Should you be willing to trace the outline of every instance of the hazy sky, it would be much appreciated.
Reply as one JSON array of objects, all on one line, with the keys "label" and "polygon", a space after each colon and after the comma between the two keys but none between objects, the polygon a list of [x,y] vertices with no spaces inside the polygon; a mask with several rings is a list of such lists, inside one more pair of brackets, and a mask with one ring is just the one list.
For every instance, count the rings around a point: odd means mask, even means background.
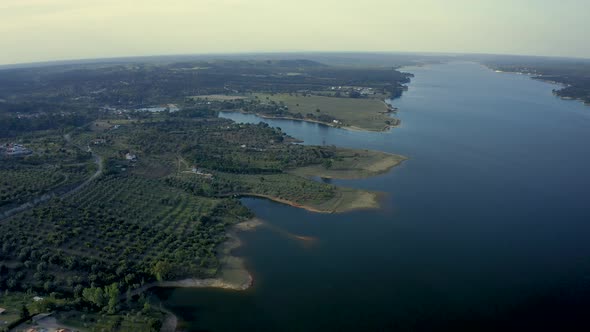
[{"label": "hazy sky", "polygon": [[500,53],[590,57],[590,0],[314,0],[0,0],[0,64],[52,60],[144,55],[273,51],[384,51],[453,52]]}]

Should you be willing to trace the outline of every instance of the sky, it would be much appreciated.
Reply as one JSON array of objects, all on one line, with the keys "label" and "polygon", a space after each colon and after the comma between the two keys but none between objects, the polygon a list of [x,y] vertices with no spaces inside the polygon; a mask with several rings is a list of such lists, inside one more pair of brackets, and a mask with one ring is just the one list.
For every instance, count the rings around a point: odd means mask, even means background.
[{"label": "sky", "polygon": [[586,32],[590,31],[590,0],[362,0],[358,1],[350,0],[0,0],[0,64],[7,64],[56,60],[155,55],[218,53],[322,51],[484,53],[585,57],[590,59],[590,43]]}]

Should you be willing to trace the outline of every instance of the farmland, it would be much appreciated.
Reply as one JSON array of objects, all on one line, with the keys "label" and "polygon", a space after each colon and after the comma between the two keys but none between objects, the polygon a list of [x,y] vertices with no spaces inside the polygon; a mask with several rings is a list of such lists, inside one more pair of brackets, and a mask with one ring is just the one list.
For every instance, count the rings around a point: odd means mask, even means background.
[{"label": "farmland", "polygon": [[63,137],[47,132],[45,137],[27,137],[24,141],[26,146],[31,149],[32,153],[23,157],[0,157],[0,212],[50,192],[63,191],[83,181],[94,172],[95,167],[89,154],[74,147],[69,146]]},{"label": "farmland", "polygon": [[[323,96],[319,95],[281,94],[257,94],[254,96],[264,104],[269,104],[286,107],[288,111],[283,117],[292,117],[298,119],[303,119],[322,122],[332,125],[372,131],[381,131],[396,123],[395,119],[387,115],[388,107],[383,100],[376,98],[355,98]],[[266,113],[259,113],[264,116]]]},{"label": "farmland", "polygon": [[[184,276],[206,276],[216,269],[215,247],[224,240],[224,224],[232,222],[221,211],[232,212],[232,200],[221,200],[197,197],[154,181],[132,177],[119,177],[111,176],[102,179],[89,188],[65,200],[54,201],[49,205],[21,215],[6,222],[2,226],[7,232],[3,234],[3,242],[9,250],[16,250],[24,254],[16,258],[26,264],[46,264],[38,277],[26,274],[19,281],[23,289],[32,288],[63,291],[69,288],[67,277],[80,277],[80,285],[100,280],[102,284],[117,281],[117,275],[127,275],[128,285],[139,284],[142,278],[148,279],[158,261],[166,262],[169,266],[165,272],[159,272],[159,278],[172,279]],[[87,276],[75,271],[93,267],[94,273]],[[239,205],[234,202],[234,208],[240,210]],[[120,259],[121,252],[125,257],[124,261]],[[41,257],[37,252],[45,252]],[[117,270],[116,274],[108,273]]]}]

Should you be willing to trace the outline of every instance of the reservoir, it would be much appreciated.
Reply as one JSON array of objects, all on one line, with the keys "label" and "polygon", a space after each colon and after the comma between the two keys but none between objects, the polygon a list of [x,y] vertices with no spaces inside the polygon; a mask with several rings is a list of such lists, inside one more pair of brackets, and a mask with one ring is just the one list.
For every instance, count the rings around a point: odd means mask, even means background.
[{"label": "reservoir", "polygon": [[377,150],[405,155],[410,159],[386,174],[362,180],[332,180],[333,184],[385,192],[381,209],[337,214],[318,214],[260,199],[242,200],[266,223],[255,231],[242,233],[243,246],[234,252],[244,259],[254,278],[254,287],[242,292],[213,289],[159,289],[158,294],[164,305],[179,317],[180,329],[190,331],[325,331],[572,330],[589,330],[588,317],[590,298],[590,108],[577,101],[562,100],[551,94],[556,85],[531,79],[524,75],[495,72],[475,63],[455,62],[445,64],[403,69],[416,75],[402,97],[391,102],[399,109],[400,127],[381,133],[348,131],[305,122],[261,119],[253,115],[227,113],[221,114],[238,122],[266,122],[309,144],[333,144],[338,146]]}]

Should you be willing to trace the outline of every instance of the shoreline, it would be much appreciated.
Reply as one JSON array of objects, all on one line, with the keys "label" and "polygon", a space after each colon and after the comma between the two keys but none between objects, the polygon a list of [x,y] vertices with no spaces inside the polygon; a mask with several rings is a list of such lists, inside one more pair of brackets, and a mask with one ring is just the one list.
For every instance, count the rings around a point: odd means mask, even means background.
[{"label": "shoreline", "polygon": [[[219,112],[229,113],[230,112],[238,112],[243,114],[247,114],[254,115],[261,118],[265,119],[278,120],[284,120],[299,121],[318,124],[327,126],[333,128],[342,129],[351,131],[362,132],[369,132],[384,133],[389,131],[393,128],[399,127],[401,123],[401,120],[391,117],[394,123],[390,125],[385,125],[382,130],[362,128],[355,126],[339,126],[332,123],[316,120],[305,118],[300,118],[285,116],[274,116],[261,113],[252,112],[248,112],[243,110],[223,110]],[[382,100],[385,104],[389,106],[384,100]],[[392,112],[387,114],[394,113]]]},{"label": "shoreline", "polygon": [[[165,288],[217,288],[233,290],[245,290],[249,288],[253,285],[253,278],[247,271],[243,265],[243,261],[237,257],[231,255],[231,251],[241,246],[242,242],[237,235],[241,232],[254,230],[258,226],[262,225],[262,221],[254,216],[254,218],[232,225],[226,234],[228,238],[220,247],[219,257],[222,261],[218,277],[201,279],[197,278],[189,278],[173,281],[162,281],[149,284],[145,290],[156,287]],[[236,278],[236,275],[227,275],[231,270],[236,271],[244,273]],[[226,258],[233,258],[230,262]]]},{"label": "shoreline", "polygon": [[285,199],[280,198],[269,195],[252,193],[243,193],[239,194],[235,194],[238,196],[247,197],[261,198],[266,199],[279,203],[293,207],[303,209],[310,212],[328,214],[332,213],[336,213],[336,211],[324,210],[301,204]]},{"label": "shoreline", "polygon": [[[236,291],[244,291],[252,287],[254,281],[252,276],[244,266],[243,259],[231,255],[231,251],[241,246],[242,242],[239,238],[238,233],[252,230],[262,225],[262,221],[256,217],[236,224],[227,231],[227,240],[220,246],[219,257],[221,265],[217,277],[202,279],[189,278],[175,281],[167,281],[159,282],[148,285],[142,291],[155,287],[168,288],[215,288]],[[263,194],[249,193],[242,193],[228,194],[232,196],[260,198],[297,208],[303,209],[310,212],[327,214],[340,213],[358,210],[375,209],[379,208],[384,193],[377,192],[361,191],[358,195],[357,205],[351,204],[344,208],[339,209],[340,201],[343,197],[338,197],[333,209],[324,209],[294,202],[290,200]],[[357,131],[372,131],[354,127],[338,127],[328,123],[314,120],[283,117],[275,117],[241,111],[238,112],[245,114],[252,114],[267,119],[279,119],[311,122],[325,125],[331,127]],[[364,178],[386,173],[403,163],[408,158],[391,153],[380,152],[392,157],[400,157],[402,158],[379,168],[375,173],[364,176],[355,176],[349,178]],[[178,327],[178,317],[164,307],[162,310],[166,315],[160,332],[175,332]],[[363,203],[363,198],[369,199],[371,204]],[[383,131],[390,129],[393,126],[386,126]],[[397,127],[400,123],[399,119],[395,119]],[[334,175],[329,178],[340,178]]]},{"label": "shoreline", "polygon": [[488,65],[483,65],[493,71],[497,73],[504,73],[509,74],[524,75],[531,79],[542,82],[547,83],[554,85],[560,86],[560,89],[553,89],[553,95],[558,98],[565,101],[574,101],[581,102],[585,106],[589,106],[590,108],[590,103],[583,99],[578,97],[564,96],[559,95],[558,92],[572,85],[545,78],[542,74],[531,73],[527,72],[513,71],[506,71],[500,70]]},{"label": "shoreline", "polygon": [[[381,193],[377,192],[361,191],[360,192],[362,194],[359,198],[362,196],[370,196],[371,201],[375,204],[369,205],[359,205],[361,206],[354,205],[343,208],[341,208],[337,205],[332,209],[323,209],[303,204],[297,203],[293,201],[276,197],[270,195],[250,193],[246,193],[236,194],[236,196],[247,197],[260,198],[265,199],[281,204],[287,205],[292,207],[302,209],[311,212],[315,213],[328,214],[333,214],[350,212],[354,211],[372,209],[378,209],[380,206],[379,202]],[[341,199],[342,197],[336,198]]]},{"label": "shoreline", "polygon": [[316,165],[299,167],[286,171],[292,174],[309,178],[312,177],[318,177],[326,179],[340,179],[347,180],[364,179],[381,175],[388,173],[408,160],[410,158],[400,155],[378,151],[389,158],[374,163],[365,168],[341,168],[321,169]]},{"label": "shoreline", "polygon": [[[241,246],[242,242],[239,238],[238,233],[253,230],[264,223],[259,219],[255,217],[254,218],[240,222],[230,227],[226,234],[228,239],[220,246],[220,251],[219,256],[221,264],[217,277],[201,279],[195,278],[190,278],[173,281],[167,281],[155,282],[144,286],[132,292],[138,294],[153,288],[215,288],[236,291],[244,291],[248,289],[253,285],[254,279],[245,266],[242,258],[231,255],[231,251]],[[178,324],[178,317],[172,312],[162,306],[161,311],[165,313],[165,317],[160,332],[173,332],[177,330]]]}]

